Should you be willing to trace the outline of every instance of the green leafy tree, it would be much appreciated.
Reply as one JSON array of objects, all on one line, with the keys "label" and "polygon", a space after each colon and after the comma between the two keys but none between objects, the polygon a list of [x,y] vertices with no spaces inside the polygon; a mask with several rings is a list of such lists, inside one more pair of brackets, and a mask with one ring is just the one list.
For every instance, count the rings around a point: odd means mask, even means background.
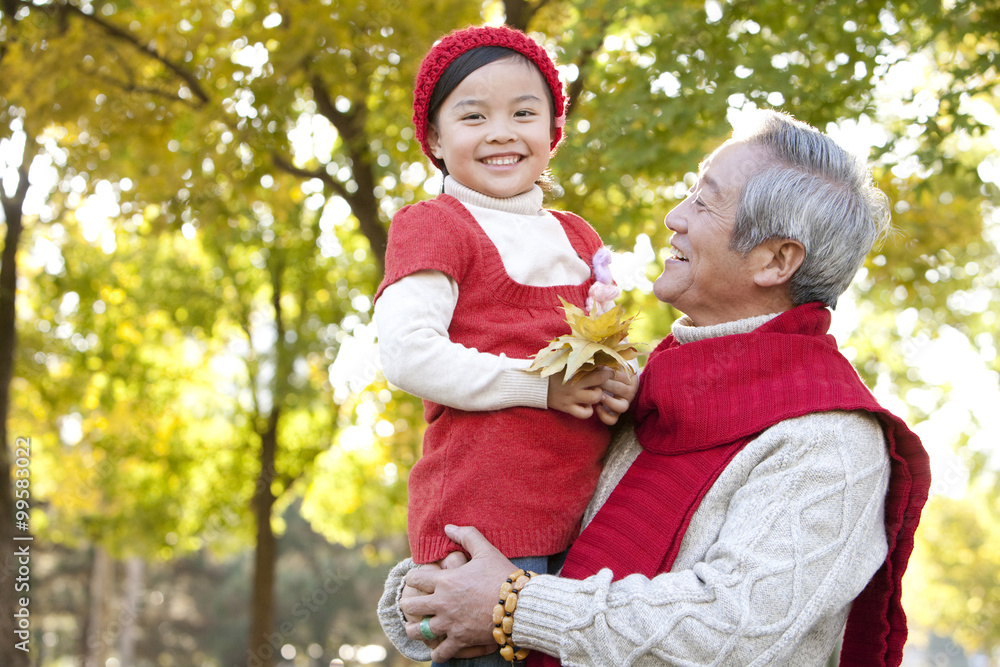
[{"label": "green leafy tree", "polygon": [[[159,461],[126,478],[116,472],[98,476],[103,503],[77,508],[97,522],[90,537],[106,542],[135,517],[117,505],[144,481],[164,483],[161,505],[139,508],[149,537],[183,507],[175,478],[203,479],[202,490],[219,492],[211,477],[193,474],[199,444],[216,453],[227,440],[241,443],[209,468],[234,482],[225,491],[253,508],[257,552],[249,658],[273,659],[273,648],[265,643],[272,624],[275,538],[271,520],[275,505],[332,439],[337,427],[324,366],[336,355],[341,321],[349,311],[359,324],[366,320],[371,299],[357,314],[358,292],[372,294],[384,243],[386,217],[377,204],[386,186],[411,193],[414,184],[391,186],[382,177],[388,154],[368,142],[366,132],[391,131],[392,117],[369,121],[369,100],[386,100],[379,87],[399,70],[385,65],[410,29],[387,27],[398,4],[338,10],[304,3],[285,13],[249,6],[236,13],[227,3],[198,2],[184,7],[121,7],[111,4],[33,6],[22,2],[9,14],[4,66],[24,73],[4,91],[8,114],[57,125],[65,178],[130,184],[114,192],[126,235],[162,249],[123,269],[123,287],[115,286],[117,327],[108,307],[89,323],[94,293],[75,286],[87,271],[58,272],[52,289],[83,301],[79,312],[65,313],[64,331],[87,342],[67,367],[44,334],[38,348],[26,349],[28,362],[61,369],[85,387],[81,403],[48,401],[55,414],[78,415],[88,436],[83,457],[107,463],[131,448],[138,458],[156,460],[156,452],[129,445],[145,441],[180,457],[178,463]],[[235,378],[231,406],[222,396],[192,408],[174,380],[198,383],[198,377],[170,362],[190,343],[205,345],[201,358],[236,357],[245,367]],[[317,174],[305,173],[289,143],[291,126],[318,118],[320,109],[344,156],[341,169]],[[119,357],[133,373],[141,362],[147,370],[119,385],[106,357]],[[190,546],[200,527],[184,522],[180,549]],[[152,386],[163,399],[140,404],[119,399],[145,397]],[[201,267],[203,283],[184,278],[190,261]],[[233,419],[229,429],[201,430],[219,417]],[[80,63],[74,71],[52,68],[55,62]],[[323,218],[326,200],[324,188],[337,197]],[[302,188],[282,172],[309,178]],[[110,415],[101,412],[102,399],[115,403]],[[63,246],[66,263],[74,264],[74,250]],[[351,220],[336,212],[346,202]],[[211,518],[210,507],[194,510]]]},{"label": "green leafy tree", "polygon": [[969,651],[990,655],[1000,643],[1000,629],[996,621],[1000,611],[1000,596],[997,584],[1000,580],[1000,565],[995,556],[1000,543],[1000,527],[995,475],[985,475],[969,488],[966,498],[957,499],[940,496],[932,498],[918,536],[919,544],[913,566],[917,577],[908,577],[906,595],[922,603],[911,607],[909,614],[920,626],[955,640]]},{"label": "green leafy tree", "polygon": [[[3,207],[6,231],[4,248],[0,268],[0,445],[0,524],[0,583],[9,590],[13,588],[18,569],[14,557],[14,531],[15,501],[13,489],[14,470],[12,464],[13,441],[8,432],[11,381],[13,377],[15,328],[16,255],[23,229],[23,204],[28,185],[26,158],[30,156],[28,144],[25,148],[19,164],[15,165],[17,181],[10,195],[6,186],[0,189],[0,203]],[[3,610],[0,631],[8,637],[15,636],[15,595],[4,596],[9,602]],[[19,654],[11,641],[0,651],[0,655],[14,667],[27,664],[25,656]]]}]

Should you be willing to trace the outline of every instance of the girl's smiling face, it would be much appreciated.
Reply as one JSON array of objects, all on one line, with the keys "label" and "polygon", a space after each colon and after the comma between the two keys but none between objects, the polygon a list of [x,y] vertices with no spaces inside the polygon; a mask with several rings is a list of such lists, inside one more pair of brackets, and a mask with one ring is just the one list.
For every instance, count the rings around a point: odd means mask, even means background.
[{"label": "girl's smiling face", "polygon": [[486,195],[499,198],[511,197],[529,191],[548,165],[553,134],[553,115],[546,84],[541,74],[532,63],[513,57],[494,61],[472,72],[452,91],[439,107],[437,117],[428,127],[428,143],[434,156],[445,163],[449,174],[464,185]]}]

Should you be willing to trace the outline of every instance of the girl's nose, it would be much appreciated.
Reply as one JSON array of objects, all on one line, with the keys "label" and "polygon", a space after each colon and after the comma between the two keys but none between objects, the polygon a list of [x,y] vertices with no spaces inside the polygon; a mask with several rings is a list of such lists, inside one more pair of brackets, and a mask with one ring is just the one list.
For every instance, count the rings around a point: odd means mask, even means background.
[{"label": "girl's nose", "polygon": [[514,140],[518,137],[511,125],[511,123],[505,120],[496,120],[491,122],[486,138],[488,142],[497,143],[502,143]]}]

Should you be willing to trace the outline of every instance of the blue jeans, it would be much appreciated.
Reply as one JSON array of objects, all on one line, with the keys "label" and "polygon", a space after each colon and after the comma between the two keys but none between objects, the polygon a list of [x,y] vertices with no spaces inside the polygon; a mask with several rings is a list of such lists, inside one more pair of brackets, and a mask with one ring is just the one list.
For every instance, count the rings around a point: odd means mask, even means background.
[{"label": "blue jeans", "polygon": [[[510,560],[516,567],[541,574],[543,573],[554,574],[561,569],[566,554],[564,552],[551,556],[514,558]],[[484,656],[466,659],[452,659],[443,663],[432,662],[431,667],[510,667],[511,663],[502,658],[498,650]]]}]

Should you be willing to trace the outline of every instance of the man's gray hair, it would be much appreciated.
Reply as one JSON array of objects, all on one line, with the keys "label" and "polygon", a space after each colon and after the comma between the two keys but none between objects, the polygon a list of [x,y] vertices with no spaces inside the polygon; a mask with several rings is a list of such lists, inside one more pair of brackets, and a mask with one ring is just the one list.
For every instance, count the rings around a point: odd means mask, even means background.
[{"label": "man's gray hair", "polygon": [[889,199],[874,183],[870,171],[861,158],[848,152],[827,135],[785,114],[773,111],[755,112],[751,123],[736,130],[732,138],[761,148],[764,165],[750,176],[739,203],[730,248],[745,254],[766,240],[780,238],[797,240],[805,246],[805,259],[789,283],[790,297],[795,305],[821,300],[833,308],[861,267],[868,252],[889,230],[891,216]]}]

